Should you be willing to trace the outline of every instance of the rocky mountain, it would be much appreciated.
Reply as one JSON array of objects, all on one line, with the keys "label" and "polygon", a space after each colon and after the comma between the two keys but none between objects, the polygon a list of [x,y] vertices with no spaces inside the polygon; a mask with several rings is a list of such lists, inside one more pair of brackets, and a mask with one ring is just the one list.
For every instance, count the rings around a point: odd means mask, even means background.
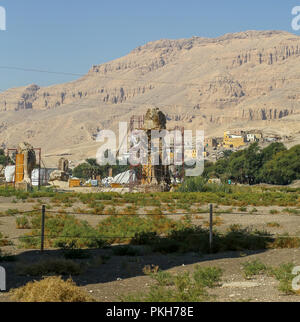
[{"label": "rocky mountain", "polygon": [[300,126],[300,37],[286,32],[276,31],[249,31],[226,35],[214,39],[195,37],[188,39],[154,41],[135,49],[126,56],[105,64],[93,66],[87,74],[75,81],[55,86],[41,87],[35,84],[20,88],[11,89],[0,94],[0,128],[1,140],[7,146],[13,146],[24,138],[36,146],[42,146],[44,156],[55,156],[68,153],[71,159],[77,160],[96,155],[97,145],[95,138],[98,131],[105,128],[116,129],[119,121],[129,121],[129,117],[134,114],[144,114],[148,106],[157,106],[167,114],[169,127],[176,125],[183,125],[188,129],[204,129],[209,136],[222,134],[223,130],[231,128],[254,128],[299,137]]}]

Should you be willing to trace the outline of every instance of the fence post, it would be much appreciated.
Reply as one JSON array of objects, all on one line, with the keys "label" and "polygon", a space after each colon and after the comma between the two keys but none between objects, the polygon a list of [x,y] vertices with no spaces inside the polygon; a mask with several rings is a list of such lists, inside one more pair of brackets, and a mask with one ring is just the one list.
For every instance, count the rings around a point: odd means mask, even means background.
[{"label": "fence post", "polygon": [[213,246],[213,206],[214,205],[210,204],[210,210],[209,227],[209,242],[210,252],[212,252]]},{"label": "fence post", "polygon": [[45,205],[43,205],[42,208],[41,226],[41,252],[45,251],[44,250],[44,238],[45,222]]}]

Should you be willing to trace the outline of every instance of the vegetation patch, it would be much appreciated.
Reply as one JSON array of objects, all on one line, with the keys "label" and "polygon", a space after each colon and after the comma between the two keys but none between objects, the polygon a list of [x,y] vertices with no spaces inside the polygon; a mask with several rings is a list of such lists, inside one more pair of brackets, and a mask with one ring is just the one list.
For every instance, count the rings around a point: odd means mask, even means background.
[{"label": "vegetation patch", "polygon": [[12,245],[12,242],[0,232],[0,247],[5,246]]},{"label": "vegetation patch", "polygon": [[19,229],[30,229],[31,227],[30,223],[27,217],[25,216],[20,216],[22,217],[17,217],[16,220],[16,228]]},{"label": "vegetation patch", "polygon": [[286,233],[281,235],[276,236],[276,237],[272,243],[270,243],[269,247],[272,248],[299,248],[300,246],[300,237],[293,236],[289,236],[289,235],[290,234]]},{"label": "vegetation patch", "polygon": [[265,225],[267,225],[267,227],[274,228],[279,228],[282,226],[277,222],[269,222]]},{"label": "vegetation patch", "polygon": [[136,302],[199,302],[206,301],[210,298],[205,288],[209,288],[217,286],[221,279],[222,274],[222,270],[216,267],[204,268],[197,266],[192,275],[188,272],[180,273],[176,275],[166,272],[159,271],[155,273],[150,273],[149,275],[156,283],[150,287],[150,291],[148,293],[144,294],[139,293],[127,296],[122,298],[123,301]]},{"label": "vegetation patch", "polygon": [[250,279],[254,276],[265,272],[267,271],[267,267],[265,264],[258,260],[254,260],[252,261],[248,261],[242,264],[243,270],[243,271],[245,278]]},{"label": "vegetation patch", "polygon": [[48,259],[44,259],[39,261],[35,263],[19,263],[17,266],[17,273],[20,275],[38,276],[57,275],[80,275],[83,271],[83,266],[73,261],[68,259],[56,258],[50,258]]},{"label": "vegetation patch", "polygon": [[29,282],[25,286],[15,289],[11,290],[10,295],[11,300],[19,302],[94,302],[94,299],[81,289],[69,278],[66,282],[60,277],[47,277],[40,281]]},{"label": "vegetation patch", "polygon": [[287,264],[282,264],[278,267],[272,268],[269,269],[268,273],[269,275],[274,277],[279,281],[278,290],[282,292],[287,295],[295,294],[296,293],[292,288],[292,281],[295,277],[296,276],[292,274],[292,271],[295,266],[293,263],[285,263]]},{"label": "vegetation patch", "polygon": [[[102,248],[106,243],[100,237],[98,231],[89,225],[87,221],[79,220],[73,216],[65,214],[52,215],[48,214],[45,221],[45,247],[50,247],[70,249],[75,248],[75,249],[86,248]],[[40,237],[41,233],[41,214],[33,216],[31,222],[33,229],[31,232],[19,238],[23,248],[36,248],[40,247],[41,239]]]}]

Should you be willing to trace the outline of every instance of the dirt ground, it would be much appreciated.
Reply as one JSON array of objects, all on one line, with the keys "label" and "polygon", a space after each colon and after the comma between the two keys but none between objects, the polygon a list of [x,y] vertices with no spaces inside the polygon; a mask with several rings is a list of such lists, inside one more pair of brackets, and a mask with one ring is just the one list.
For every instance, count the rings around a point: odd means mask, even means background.
[{"label": "dirt ground", "polygon": [[[201,256],[199,254],[191,253],[180,255],[165,255],[151,254],[137,257],[119,256],[111,256],[109,260],[104,264],[97,265],[96,261],[81,276],[73,276],[73,280],[81,287],[91,294],[96,300],[104,302],[118,301],[124,296],[138,292],[146,292],[154,281],[143,273],[143,266],[152,264],[158,265],[160,269],[169,271],[175,273],[194,270],[195,265],[220,267],[224,271],[221,285],[209,291],[214,301],[229,302],[243,301],[266,302],[300,302],[300,296],[288,295],[284,295],[277,290],[278,281],[271,277],[264,275],[256,276],[250,280],[245,279],[242,272],[242,263],[250,260],[259,259],[267,265],[277,266],[283,263],[293,262],[296,266],[300,265],[300,249],[280,249],[276,250],[269,250],[261,252],[230,252]],[[6,269],[7,275],[7,288],[9,289],[21,286],[32,280],[36,280],[37,278],[18,276],[15,272],[16,263],[0,263]],[[61,251],[47,251],[42,255],[37,251],[29,251],[19,252],[18,261],[19,265],[23,262],[33,262],[42,258],[56,257],[61,255]],[[104,250],[91,250],[96,259],[101,255],[109,253]],[[10,302],[8,293],[0,293],[0,302]]]},{"label": "dirt ground", "polygon": [[[148,290],[153,280],[142,272],[146,265],[158,265],[161,270],[167,270],[174,273],[185,271],[193,271],[195,265],[206,266],[214,266],[222,268],[224,272],[220,286],[209,291],[215,301],[247,301],[270,302],[278,301],[283,302],[300,302],[300,296],[282,294],[277,290],[278,282],[274,278],[263,275],[256,276],[250,280],[246,280],[243,275],[242,264],[247,261],[257,259],[268,265],[277,266],[283,263],[293,262],[296,266],[300,265],[300,249],[283,249],[265,250],[254,252],[230,252],[207,255],[203,255],[196,253],[162,255],[144,251],[142,256],[115,256],[111,249],[102,249],[98,250],[89,250],[91,257],[87,260],[77,260],[87,263],[85,272],[81,275],[71,277],[79,286],[85,289],[98,301],[119,301],[122,296]],[[283,207],[257,207],[257,212],[250,214],[250,212],[254,208],[250,206],[244,214],[237,209],[231,210],[239,214],[222,213],[214,216],[219,218],[220,223],[216,228],[221,231],[225,231],[231,224],[239,224],[243,227],[249,227],[274,233],[282,233],[287,232],[291,235],[300,233],[300,216],[286,213]],[[29,281],[39,279],[26,276],[19,276],[16,271],[16,266],[29,262],[35,262],[43,258],[62,256],[62,250],[47,250],[42,254],[36,250],[24,250],[18,248],[17,238],[30,230],[16,229],[16,216],[10,216],[2,215],[0,219],[0,231],[6,236],[14,240],[14,245],[2,247],[2,251],[17,255],[17,262],[1,262],[7,273],[7,286],[8,290],[24,285]],[[13,198],[6,198],[0,197],[0,212],[10,209],[18,209],[22,211],[32,210],[34,203],[13,202]],[[195,224],[200,225],[206,225],[208,220],[208,214],[201,214],[192,217]],[[80,216],[94,226],[105,216]],[[11,301],[7,292],[0,292],[0,302]],[[232,207],[220,207],[214,210],[221,212],[227,210]],[[104,264],[97,260],[102,256],[107,256],[107,260]],[[269,227],[268,223],[277,223],[276,227]],[[276,214],[271,214],[270,210],[277,210]],[[174,216],[178,220],[181,216]],[[42,203],[49,200],[41,200]]]}]

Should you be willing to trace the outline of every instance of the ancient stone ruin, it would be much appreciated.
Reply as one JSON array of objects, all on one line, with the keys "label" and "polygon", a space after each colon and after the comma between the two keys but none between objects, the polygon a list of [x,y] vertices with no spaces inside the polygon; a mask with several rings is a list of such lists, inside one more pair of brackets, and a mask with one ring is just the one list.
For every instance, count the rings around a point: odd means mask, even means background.
[{"label": "ancient stone ruin", "polygon": [[55,171],[51,172],[49,181],[61,181],[66,182],[69,180],[69,176],[68,172],[69,168],[69,162],[68,160],[64,158],[60,158],[58,164],[58,170],[53,170]]},{"label": "ancient stone ruin", "polygon": [[36,155],[33,146],[26,142],[21,142],[23,143],[20,143],[17,149],[16,162],[16,180],[15,178],[16,183],[16,187],[22,189],[27,190],[31,185],[31,175],[33,170],[36,165]]},{"label": "ancient stone ruin", "polygon": [[159,161],[159,165],[152,165],[151,154],[151,146],[152,130],[157,130],[161,131],[166,129],[166,116],[157,108],[149,108],[145,116],[143,130],[147,132],[148,140],[147,165],[142,166],[142,184],[149,186],[149,190],[158,190],[167,191],[170,189],[171,179],[170,181],[169,166],[167,165],[163,165],[162,162],[163,158],[162,141],[160,138],[159,143],[158,154]]}]

